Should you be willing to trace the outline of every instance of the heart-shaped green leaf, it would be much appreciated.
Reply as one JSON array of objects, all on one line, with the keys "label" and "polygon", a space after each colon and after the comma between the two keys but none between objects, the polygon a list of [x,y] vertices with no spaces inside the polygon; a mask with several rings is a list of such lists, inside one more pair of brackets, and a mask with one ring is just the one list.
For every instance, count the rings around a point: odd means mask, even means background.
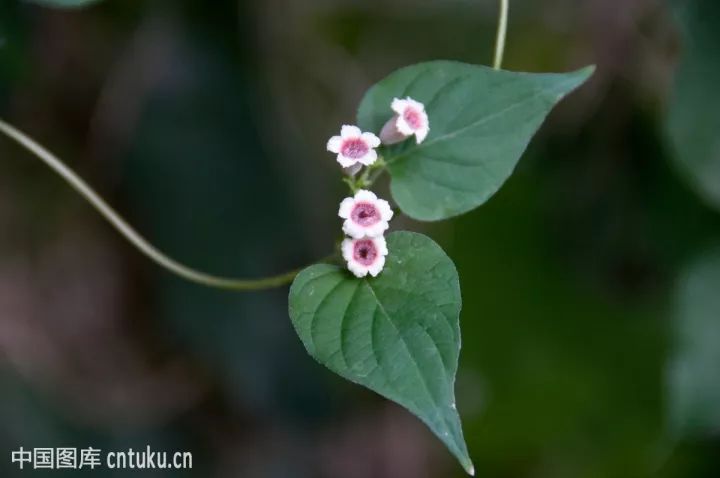
[{"label": "heart-shaped green leaf", "polygon": [[392,179],[391,188],[393,197],[404,213],[418,220],[442,220],[471,210],[487,201],[509,177],[529,142],[550,111],[563,97],[586,81],[594,69],[590,67],[569,74],[535,74],[498,71],[485,67],[447,61],[436,61],[414,65],[398,70],[369,90],[359,107],[358,122],[362,130],[378,132],[394,114],[390,107],[393,98],[410,97],[425,104],[430,123],[430,135],[418,146],[412,138],[383,152]]},{"label": "heart-shaped green leaf", "polygon": [[711,205],[720,210],[720,97],[717,92],[720,81],[720,60],[717,53],[717,46],[720,42],[720,31],[714,21],[708,21],[720,17],[720,3],[716,0],[679,1],[675,10],[683,38],[682,58],[675,76],[673,92],[670,101],[666,127],[674,152],[674,158],[697,191]]},{"label": "heart-shaped green leaf", "polygon": [[671,430],[679,439],[720,432],[720,346],[720,294],[720,250],[716,250],[693,264],[683,276],[679,284],[676,313],[674,319],[676,343],[674,358],[670,365],[668,374],[669,412]]},{"label": "heart-shaped green leaf", "polygon": [[91,4],[99,2],[101,0],[24,0],[29,2],[47,6],[51,7],[66,8],[78,8],[90,5]]},{"label": "heart-shaped green leaf", "polygon": [[290,289],[289,312],[295,328],[310,355],[344,378],[362,385],[405,407],[423,421],[447,446],[469,473],[473,472],[455,403],[454,386],[460,347],[459,313],[462,305],[458,277],[454,264],[439,246],[423,235],[407,232],[396,232],[387,236],[389,252],[384,270],[375,278],[357,279],[344,269],[333,265],[320,264],[309,267],[298,275]]}]

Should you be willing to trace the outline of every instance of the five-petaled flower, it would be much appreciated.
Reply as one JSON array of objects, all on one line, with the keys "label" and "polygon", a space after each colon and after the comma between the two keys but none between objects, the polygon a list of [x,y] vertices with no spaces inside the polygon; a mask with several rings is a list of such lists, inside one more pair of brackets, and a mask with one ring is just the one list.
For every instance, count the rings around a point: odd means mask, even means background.
[{"label": "five-petaled flower", "polygon": [[348,197],[343,200],[340,205],[338,215],[345,220],[343,226],[343,231],[349,236],[356,238],[381,236],[389,227],[388,222],[393,216],[393,212],[389,204],[386,200],[380,199],[371,191],[361,189],[352,197]]},{"label": "five-petaled flower", "polygon": [[381,132],[380,137],[384,144],[392,144],[400,142],[404,140],[410,136],[414,135],[418,145],[423,142],[427,136],[430,130],[428,117],[423,104],[408,97],[405,99],[400,99],[396,98],[392,101],[391,108],[397,114],[386,123]]},{"label": "five-petaled flower", "polygon": [[385,257],[388,253],[386,242],[384,237],[380,236],[372,238],[370,237],[356,238],[354,239],[348,238],[344,240],[341,247],[343,256],[347,263],[347,267],[356,277],[360,278],[365,277],[368,273],[375,278],[383,269],[385,262]]},{"label": "five-petaled flower", "polygon": [[337,154],[337,160],[343,168],[349,168],[354,166],[359,163],[367,166],[373,164],[377,158],[377,153],[375,150],[381,143],[379,138],[372,133],[364,133],[356,126],[343,125],[339,136],[334,136],[327,142],[327,150]]}]

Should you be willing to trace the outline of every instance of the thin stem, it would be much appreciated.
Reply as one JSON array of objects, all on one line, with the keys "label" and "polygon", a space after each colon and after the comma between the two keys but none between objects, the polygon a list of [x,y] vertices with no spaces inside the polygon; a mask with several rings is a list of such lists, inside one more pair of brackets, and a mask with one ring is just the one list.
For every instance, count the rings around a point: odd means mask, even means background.
[{"label": "thin stem", "polygon": [[497,70],[501,69],[504,53],[507,30],[509,4],[509,0],[500,0],[500,8],[497,33],[493,68]]},{"label": "thin stem", "polygon": [[343,180],[349,187],[351,194],[354,194],[361,189],[366,189],[372,186],[375,179],[386,169],[386,163],[382,156],[378,156],[377,160],[372,164],[364,168],[363,172],[359,177],[351,176],[344,177]]},{"label": "thin stem", "polygon": [[23,133],[0,119],[0,131],[35,155],[60,176],[83,197],[124,237],[141,252],[157,264],[171,272],[189,281],[215,288],[235,290],[260,290],[274,288],[290,283],[299,272],[299,268],[279,275],[253,280],[249,280],[219,277],[195,270],[178,262],[164,254],[151,244],[135,230],[114,210],[82,179],[59,159],[36,142]]},{"label": "thin stem", "polygon": [[385,172],[387,168],[386,167],[382,167],[377,169],[370,174],[367,180],[367,182],[369,186],[373,185],[378,178]]}]

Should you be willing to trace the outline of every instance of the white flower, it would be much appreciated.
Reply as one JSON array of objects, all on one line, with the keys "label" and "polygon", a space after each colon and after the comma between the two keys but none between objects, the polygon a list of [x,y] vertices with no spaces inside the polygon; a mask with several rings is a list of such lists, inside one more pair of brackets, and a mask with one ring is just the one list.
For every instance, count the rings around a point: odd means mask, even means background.
[{"label": "white flower", "polygon": [[391,108],[397,114],[387,122],[381,131],[380,136],[383,144],[393,144],[404,140],[410,136],[415,135],[417,144],[423,143],[429,132],[429,120],[423,104],[408,97],[405,99],[400,99],[396,98],[392,101]]},{"label": "white flower", "polygon": [[384,237],[380,237],[370,238],[366,237],[357,239],[345,239],[341,247],[343,256],[347,263],[347,267],[356,277],[360,278],[365,277],[368,273],[375,278],[382,270],[385,264],[385,257],[388,253],[387,245]]},{"label": "white flower", "polygon": [[389,227],[388,222],[393,216],[393,212],[387,201],[378,198],[373,192],[365,190],[359,190],[354,196],[346,198],[341,202],[338,214],[341,218],[345,219],[343,226],[343,231],[348,235],[354,238],[369,237],[376,237],[382,235]]},{"label": "white flower", "polygon": [[359,163],[366,166],[374,163],[377,158],[377,153],[374,149],[381,145],[378,137],[371,133],[364,133],[356,126],[343,125],[341,129],[341,135],[331,137],[327,144],[327,150],[337,154],[337,160],[343,168],[349,168]]}]

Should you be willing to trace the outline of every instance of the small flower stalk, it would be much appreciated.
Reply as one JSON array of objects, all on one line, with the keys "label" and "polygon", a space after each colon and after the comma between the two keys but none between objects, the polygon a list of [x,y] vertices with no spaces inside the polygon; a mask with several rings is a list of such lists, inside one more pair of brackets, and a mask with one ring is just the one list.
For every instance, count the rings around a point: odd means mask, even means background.
[{"label": "small flower stalk", "polygon": [[[346,236],[341,245],[342,255],[349,271],[359,278],[370,276],[375,277],[383,270],[388,252],[387,244],[384,235],[394,214],[388,202],[377,197],[375,193],[361,188],[373,182],[367,180],[368,172],[373,168],[368,168],[359,180],[353,178],[363,168],[375,164],[378,159],[377,147],[401,142],[414,135],[417,144],[423,143],[429,132],[429,120],[423,104],[408,97],[404,99],[395,98],[390,106],[395,115],[384,125],[379,137],[370,132],[363,132],[358,126],[342,125],[340,135],[331,137],[327,143],[327,150],[337,155],[336,159],[349,179],[345,179],[354,193],[352,197],[345,198],[340,204],[338,212],[339,217],[344,220],[342,230]],[[385,164],[381,162],[377,166],[381,169]]]},{"label": "small flower stalk", "polygon": [[402,99],[395,98],[392,102],[391,107],[395,114],[384,126],[380,134],[381,142],[386,145],[391,145],[401,142],[414,135],[417,144],[421,144],[426,138],[430,130],[428,117],[423,104],[409,97]]}]

